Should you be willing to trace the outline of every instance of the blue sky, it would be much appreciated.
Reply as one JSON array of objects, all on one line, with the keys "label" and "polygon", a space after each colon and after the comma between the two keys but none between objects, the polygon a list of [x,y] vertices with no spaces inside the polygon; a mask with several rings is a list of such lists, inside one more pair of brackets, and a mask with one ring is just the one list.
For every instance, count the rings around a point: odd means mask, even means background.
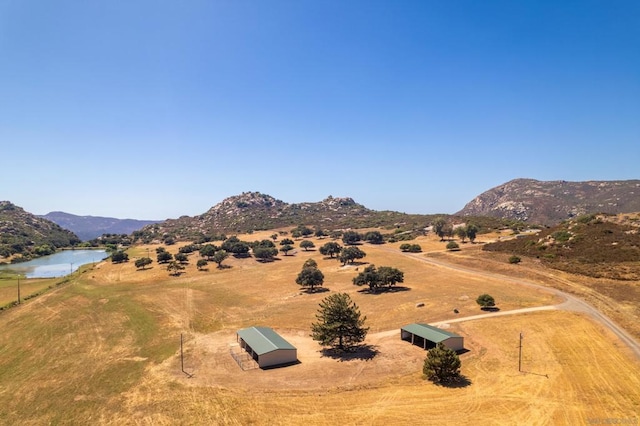
[{"label": "blue sky", "polygon": [[73,1],[0,0],[0,197],[37,214],[60,210],[75,214],[145,219],[162,219],[202,213],[225,198],[246,191],[260,191],[287,202],[318,201],[328,196],[349,196],[369,208],[414,213],[455,213],[479,193],[517,177],[568,181],[640,179],[640,1],[307,1],[303,0]]}]

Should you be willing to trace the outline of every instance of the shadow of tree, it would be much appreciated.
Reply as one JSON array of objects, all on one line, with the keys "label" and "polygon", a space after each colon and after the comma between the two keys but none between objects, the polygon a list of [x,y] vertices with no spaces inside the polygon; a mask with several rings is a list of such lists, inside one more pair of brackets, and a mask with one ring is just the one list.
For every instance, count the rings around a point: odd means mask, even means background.
[{"label": "shadow of tree", "polygon": [[471,385],[472,381],[467,377],[463,375],[459,375],[456,379],[450,381],[444,382],[434,382],[435,385],[447,388],[463,388]]},{"label": "shadow of tree", "polygon": [[343,362],[355,360],[363,360],[367,361],[372,359],[379,354],[379,351],[375,345],[359,345],[348,349],[342,350],[334,348],[325,348],[320,351],[323,357],[328,357]]},{"label": "shadow of tree", "polygon": [[329,290],[331,289],[324,287],[317,287],[313,289],[307,288],[303,289],[302,292],[309,294],[322,293],[331,291]]},{"label": "shadow of tree", "polygon": [[385,287],[379,288],[373,291],[369,288],[364,288],[360,290],[357,292],[362,293],[374,295],[378,295],[388,293],[393,293],[400,292],[409,291],[412,289],[411,288],[403,286],[393,286],[391,287]]}]

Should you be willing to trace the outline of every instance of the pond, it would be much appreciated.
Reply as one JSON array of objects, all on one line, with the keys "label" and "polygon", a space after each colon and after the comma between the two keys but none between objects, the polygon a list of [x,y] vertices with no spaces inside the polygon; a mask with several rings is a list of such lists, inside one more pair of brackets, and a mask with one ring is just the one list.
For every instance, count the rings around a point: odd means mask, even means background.
[{"label": "pond", "polygon": [[22,274],[28,278],[48,278],[64,276],[73,272],[83,265],[100,261],[108,257],[106,250],[100,249],[95,250],[63,250],[52,255],[42,257],[25,262],[5,265],[0,265],[0,270],[5,271]]}]

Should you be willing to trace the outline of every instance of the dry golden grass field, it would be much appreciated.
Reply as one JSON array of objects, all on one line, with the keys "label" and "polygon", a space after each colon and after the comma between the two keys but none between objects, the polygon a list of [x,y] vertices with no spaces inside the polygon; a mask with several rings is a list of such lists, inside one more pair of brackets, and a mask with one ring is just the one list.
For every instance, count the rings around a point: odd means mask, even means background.
[{"label": "dry golden grass field", "polygon": [[[444,244],[428,236],[416,239],[425,252],[412,256],[401,253],[397,244],[362,245],[368,263],[399,268],[405,273],[404,291],[371,295],[350,283],[363,265],[342,267],[335,259],[325,259],[316,251],[301,251],[270,263],[260,263],[253,259],[226,259],[227,269],[196,270],[197,254],[192,254],[185,273],[175,278],[155,262],[146,270],[135,270],[134,259],[155,252],[155,246],[130,248],[130,263],[116,265],[106,262],[74,274],[69,283],[0,314],[0,424],[129,424],[152,425],[195,424],[267,425],[322,424],[592,424],[612,422],[637,425],[640,418],[640,361],[613,333],[584,313],[553,309],[450,323],[448,328],[464,336],[466,352],[461,355],[464,382],[456,387],[440,387],[422,379],[423,350],[400,340],[399,327],[412,322],[442,322],[482,313],[474,299],[485,292],[494,296],[501,311],[556,305],[564,301],[552,293],[501,278],[505,274],[546,285],[551,281],[547,272],[534,268],[518,268],[484,256],[475,245],[465,244],[459,253],[445,253]],[[348,292],[366,317],[370,330],[366,342],[371,349],[367,356],[341,360],[323,356],[317,343],[308,336],[319,302],[331,292]],[[228,352],[238,329],[253,325],[271,326],[298,348],[298,364],[282,368],[241,370]],[[307,295],[294,281],[305,259],[314,258],[325,276],[325,291]],[[458,270],[422,261],[422,257],[465,266]],[[184,368],[192,377],[180,372],[180,334],[184,337]],[[522,372],[518,371],[518,336],[523,332]],[[263,239],[273,232],[239,236],[246,241]],[[623,312],[615,320],[621,323],[634,320]],[[495,272],[491,275],[471,273],[468,268]],[[557,282],[572,283],[572,277],[564,275]],[[584,285],[576,278],[574,294]],[[313,240],[317,247],[329,240]],[[176,253],[178,245],[167,248]]]}]

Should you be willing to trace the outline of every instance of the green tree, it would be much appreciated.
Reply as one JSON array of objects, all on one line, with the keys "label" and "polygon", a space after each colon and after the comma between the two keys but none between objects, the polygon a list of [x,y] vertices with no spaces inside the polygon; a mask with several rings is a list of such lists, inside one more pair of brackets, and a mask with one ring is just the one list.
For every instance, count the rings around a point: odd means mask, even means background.
[{"label": "green tree", "polygon": [[294,243],[294,241],[292,239],[286,238],[282,240],[281,239],[280,244],[281,246],[288,245],[293,245]]},{"label": "green tree", "polygon": [[495,300],[491,295],[487,294],[481,294],[476,300],[476,301],[481,307],[481,309],[490,308],[495,306]]},{"label": "green tree", "polygon": [[173,255],[170,253],[166,251],[162,251],[157,254],[157,262],[160,264],[166,263],[171,261],[173,259]]},{"label": "green tree", "polygon": [[217,251],[216,251],[212,257],[212,261],[216,263],[218,268],[222,268],[222,263],[229,255],[227,251],[221,249]]},{"label": "green tree", "polygon": [[469,223],[466,227],[465,226],[467,236],[473,244],[475,240],[478,232],[478,227],[474,224]]},{"label": "green tree", "polygon": [[456,242],[452,241],[451,241],[446,245],[446,249],[452,251],[459,250],[459,246]]},{"label": "green tree", "polygon": [[303,225],[299,225],[296,229],[302,237],[307,237],[313,234],[314,232],[313,230],[308,227]]},{"label": "green tree", "polygon": [[325,256],[329,256],[332,258],[341,252],[342,248],[337,242],[329,242],[321,246],[319,250],[322,255]]},{"label": "green tree", "polygon": [[296,283],[304,287],[309,287],[313,293],[315,286],[322,286],[324,281],[324,275],[318,268],[314,267],[304,267],[299,274],[296,279]]},{"label": "green tree", "polygon": [[384,243],[384,238],[382,234],[378,231],[370,231],[365,234],[363,239],[368,242],[372,244],[380,244]]},{"label": "green tree", "polygon": [[286,244],[280,248],[281,253],[282,251],[285,256],[288,256],[288,252],[294,249],[294,248],[292,245]]},{"label": "green tree", "polygon": [[305,261],[303,265],[303,268],[312,267],[318,268],[317,262],[313,259],[310,258]]},{"label": "green tree", "polygon": [[273,260],[277,256],[278,252],[277,248],[262,247],[258,247],[253,249],[253,254],[255,258],[263,262],[268,262]]},{"label": "green tree", "polygon": [[246,257],[251,249],[248,243],[240,241],[232,244],[229,250],[224,250],[234,254],[234,256],[239,257]]},{"label": "green tree", "polygon": [[396,268],[387,266],[382,266],[378,268],[378,273],[380,277],[382,285],[385,285],[390,288],[390,287],[394,286],[398,283],[404,283],[404,273],[400,270]]},{"label": "green tree", "polygon": [[212,244],[205,244],[200,250],[199,252],[201,257],[207,258],[207,260],[211,260],[211,259],[215,253],[219,248]]},{"label": "green tree", "polygon": [[400,245],[399,248],[402,252],[409,252],[411,248],[411,244],[407,243],[404,243]]},{"label": "green tree", "polygon": [[459,239],[460,237],[461,242],[464,243],[466,238],[467,238],[467,231],[465,226],[460,226],[455,229],[455,234]]},{"label": "green tree", "polygon": [[376,292],[383,286],[390,288],[396,284],[404,282],[404,273],[396,268],[385,266],[378,268],[372,264],[365,267],[364,271],[360,272],[352,281],[354,285],[362,286],[363,285],[369,285],[369,292]]},{"label": "green tree", "polygon": [[179,253],[181,252],[177,253],[176,254],[174,257],[175,260],[182,264],[184,264],[188,263],[188,255],[185,253]]},{"label": "green tree", "polygon": [[143,270],[149,265],[152,263],[152,259],[151,259],[147,257],[143,257],[138,259],[135,261],[135,267],[139,269],[143,269]]},{"label": "green tree", "polygon": [[353,284],[359,286],[368,285],[370,292],[376,292],[381,283],[380,277],[376,269],[375,265],[369,265],[355,277],[352,279]]},{"label": "green tree", "polygon": [[358,232],[350,230],[351,231],[345,231],[342,236],[342,240],[344,244],[349,245],[353,245],[357,243],[362,240],[362,237]]},{"label": "green tree", "polygon": [[181,265],[178,261],[173,260],[167,263],[167,271],[169,271],[170,275],[177,276],[181,274],[181,271],[185,269],[185,266]]},{"label": "green tree", "polygon": [[303,251],[307,251],[310,249],[315,247],[315,245],[312,241],[308,240],[304,240],[300,242],[300,247],[305,250]]},{"label": "green tree", "polygon": [[118,264],[119,263],[128,262],[128,255],[126,252],[122,251],[115,251],[111,256],[112,263]]},{"label": "green tree", "polygon": [[324,237],[328,236],[328,235],[324,229],[318,227],[315,231],[314,236],[320,239],[324,238]]},{"label": "green tree", "polygon": [[271,248],[276,247],[274,242],[268,239],[264,239],[260,241],[255,243],[254,243],[253,247],[259,246],[260,247],[264,247]]},{"label": "green tree", "polygon": [[460,372],[461,362],[456,352],[446,346],[440,342],[433,348],[429,350],[423,364],[423,373],[426,378],[436,383],[449,383],[454,381],[460,377]]},{"label": "green tree", "polygon": [[440,238],[440,242],[444,240],[445,232],[445,227],[447,223],[445,219],[442,217],[437,217],[432,224],[433,230],[436,235]]},{"label": "green tree", "polygon": [[359,309],[346,293],[338,293],[326,297],[320,304],[316,317],[317,321],[311,325],[312,334],[312,338],[324,346],[329,346],[342,351],[351,349],[356,345],[364,341],[369,328],[363,326],[367,318],[361,316]]},{"label": "green tree", "polygon": [[357,247],[351,246],[343,249],[338,256],[338,260],[344,265],[348,263],[353,263],[357,259],[361,259],[366,257],[366,253]]},{"label": "green tree", "polygon": [[202,270],[204,268],[208,265],[208,261],[205,259],[198,259],[196,266],[198,270]]}]

